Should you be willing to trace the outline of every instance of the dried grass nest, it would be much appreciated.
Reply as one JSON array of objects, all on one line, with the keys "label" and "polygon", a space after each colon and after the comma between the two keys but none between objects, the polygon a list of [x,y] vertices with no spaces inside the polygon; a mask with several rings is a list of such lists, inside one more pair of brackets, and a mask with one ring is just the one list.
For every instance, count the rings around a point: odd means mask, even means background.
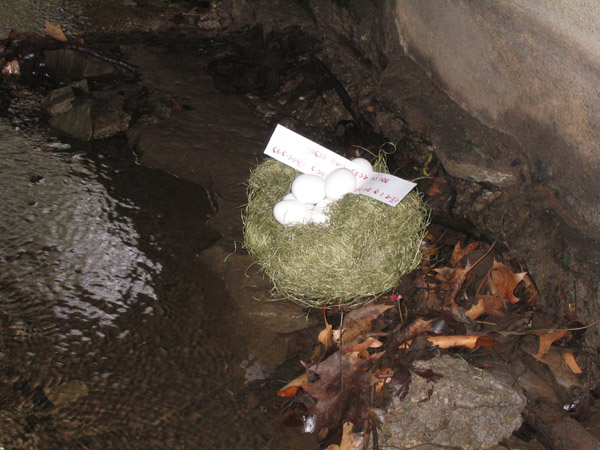
[{"label": "dried grass nest", "polygon": [[[421,262],[420,244],[427,228],[429,215],[421,196],[413,191],[394,208],[367,196],[348,194],[329,206],[330,223],[283,226],[273,218],[272,208],[290,189],[291,183],[301,173],[273,159],[268,159],[252,170],[248,183],[248,202],[243,214],[244,228],[244,247],[272,280],[275,298],[287,298],[303,306],[350,309],[370,302],[397,285],[401,276],[414,270]],[[386,169],[375,165],[376,170],[382,172]]]}]

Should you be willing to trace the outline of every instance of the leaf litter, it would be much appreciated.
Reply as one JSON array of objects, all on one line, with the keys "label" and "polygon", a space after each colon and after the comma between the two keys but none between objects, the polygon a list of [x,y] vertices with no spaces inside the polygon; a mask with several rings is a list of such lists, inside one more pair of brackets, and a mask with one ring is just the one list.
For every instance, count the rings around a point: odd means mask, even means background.
[{"label": "leaf litter", "polygon": [[[412,363],[445,352],[456,355],[481,368],[483,374],[490,365],[490,357],[510,366],[511,358],[533,358],[526,365],[536,364],[547,368],[550,375],[556,378],[548,386],[564,385],[563,390],[585,384],[582,377],[585,373],[579,362],[585,362],[585,350],[573,335],[597,324],[585,325],[571,313],[553,319],[534,309],[538,292],[531,275],[517,263],[505,264],[492,243],[485,250],[483,242],[456,243],[448,256],[444,257],[444,245],[429,232],[424,243],[429,256],[412,276],[412,281],[377,302],[353,310],[338,317],[334,312],[323,310],[324,328],[318,333],[317,344],[319,351],[313,353],[311,362],[303,362],[305,371],[278,391],[277,395],[293,400],[285,407],[287,415],[298,413],[297,421],[304,432],[316,433],[326,450],[378,448],[377,431],[382,409],[392,395],[402,400],[410,388],[413,374],[428,376],[434,381],[444,375],[420,373]],[[537,385],[528,395],[527,382],[522,387],[531,402],[547,394]],[[522,343],[527,336],[538,341],[533,348]],[[567,392],[549,397],[563,400],[569,397]],[[558,405],[559,409],[569,410],[565,405]],[[429,401],[431,393],[421,401]],[[340,322],[337,329],[331,324]]]}]

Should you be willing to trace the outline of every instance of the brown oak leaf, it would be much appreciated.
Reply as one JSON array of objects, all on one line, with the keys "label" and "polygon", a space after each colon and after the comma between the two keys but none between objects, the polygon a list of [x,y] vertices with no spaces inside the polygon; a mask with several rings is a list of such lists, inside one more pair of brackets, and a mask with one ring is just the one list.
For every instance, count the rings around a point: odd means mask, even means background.
[{"label": "brown oak leaf", "polygon": [[523,272],[515,274],[506,266],[498,261],[494,260],[493,266],[488,279],[488,285],[492,294],[500,296],[505,301],[509,303],[516,303],[520,300],[514,295],[514,291],[518,284],[524,279],[528,272]]}]

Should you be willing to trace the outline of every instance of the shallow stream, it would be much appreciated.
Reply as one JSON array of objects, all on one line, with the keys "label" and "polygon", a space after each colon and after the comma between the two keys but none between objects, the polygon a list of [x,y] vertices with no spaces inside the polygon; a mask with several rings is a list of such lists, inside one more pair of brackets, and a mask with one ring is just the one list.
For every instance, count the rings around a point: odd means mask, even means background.
[{"label": "shallow stream", "polygon": [[5,448],[162,448],[259,449],[267,446],[241,404],[238,394],[244,383],[233,375],[231,355],[226,344],[209,332],[220,302],[204,297],[201,283],[203,267],[199,262],[199,253],[220,237],[204,225],[210,206],[205,190],[159,171],[137,166],[125,143],[114,139],[100,149],[61,149],[46,137],[27,139],[5,122],[0,123],[0,391],[6,410],[0,423],[0,437]]}]

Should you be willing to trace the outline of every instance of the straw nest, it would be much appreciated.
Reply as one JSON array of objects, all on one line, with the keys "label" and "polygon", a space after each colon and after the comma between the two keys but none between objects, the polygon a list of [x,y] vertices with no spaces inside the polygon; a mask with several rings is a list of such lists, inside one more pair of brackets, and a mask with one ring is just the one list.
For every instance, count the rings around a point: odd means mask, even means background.
[{"label": "straw nest", "polygon": [[252,172],[248,182],[248,202],[243,215],[244,225],[244,247],[272,280],[276,297],[289,299],[304,306],[348,309],[368,303],[397,285],[401,276],[414,270],[421,261],[420,244],[428,224],[428,211],[419,194],[413,191],[395,208],[363,195],[347,195],[329,206],[330,223],[326,224],[313,224],[282,226],[272,216],[273,207],[290,189],[291,183],[301,173],[271,158],[257,166]]}]

